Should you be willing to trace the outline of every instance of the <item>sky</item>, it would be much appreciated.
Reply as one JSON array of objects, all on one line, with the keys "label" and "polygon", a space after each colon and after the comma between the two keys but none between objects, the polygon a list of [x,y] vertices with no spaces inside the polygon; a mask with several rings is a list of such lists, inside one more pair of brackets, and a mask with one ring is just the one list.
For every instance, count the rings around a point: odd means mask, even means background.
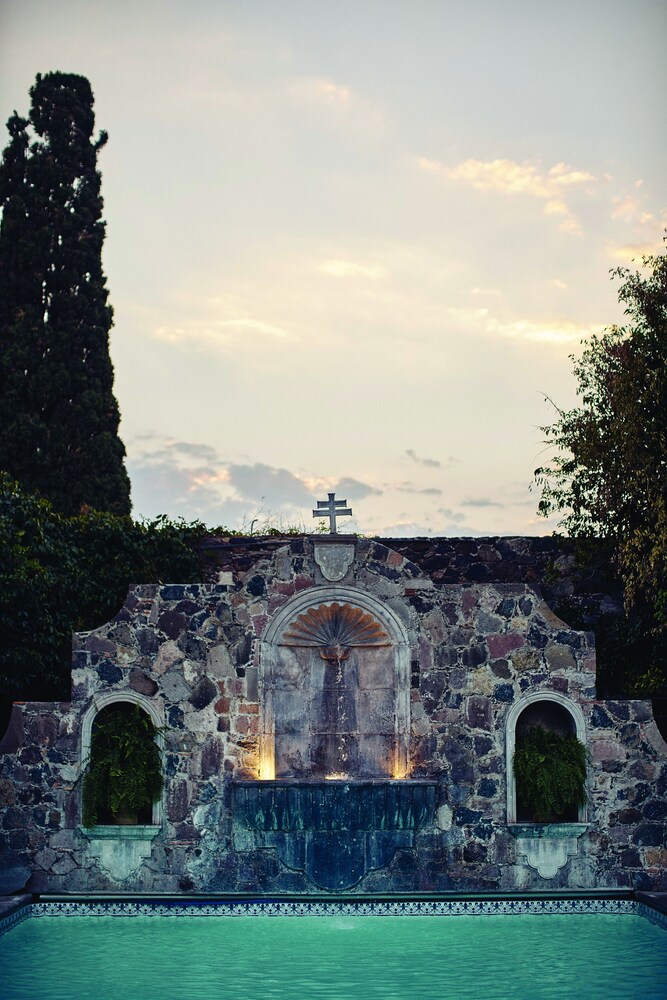
[{"label": "sky", "polygon": [[549,457],[541,428],[577,402],[573,362],[588,337],[624,317],[609,271],[660,249],[667,221],[665,131],[667,4],[662,0],[297,0],[4,0],[0,10],[0,115],[27,114],[34,75],[55,70],[85,74],[93,85],[97,126],[111,135],[99,158],[107,226],[104,263],[115,321],[110,344],[135,516],[169,515],[239,529],[318,528],[312,510],[330,491],[353,507],[338,530],[389,536],[549,535],[558,520],[538,518],[532,472]]}]

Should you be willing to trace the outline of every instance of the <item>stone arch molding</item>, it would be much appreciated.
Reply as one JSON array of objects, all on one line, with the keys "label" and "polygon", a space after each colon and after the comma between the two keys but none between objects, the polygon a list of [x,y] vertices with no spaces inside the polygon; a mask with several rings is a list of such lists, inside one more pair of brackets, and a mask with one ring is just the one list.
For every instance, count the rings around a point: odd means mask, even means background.
[{"label": "stone arch molding", "polygon": [[[92,728],[96,717],[102,709],[114,704],[127,703],[138,705],[149,717],[158,730],[157,741],[163,755],[164,752],[164,739],[161,731],[164,725],[164,720],[156,705],[143,695],[133,691],[112,692],[95,697],[93,701],[83,716],[81,726],[81,759],[80,764],[82,771],[89,759],[91,748]],[[153,813],[152,820],[154,825],[161,825],[163,817],[163,811],[162,800],[153,803]]]},{"label": "stone arch molding", "polygon": [[[547,690],[534,692],[523,697],[513,704],[507,716],[505,736],[506,744],[507,804],[507,823],[512,824],[517,822],[516,786],[513,761],[516,742],[516,726],[520,716],[527,707],[538,702],[551,702],[559,705],[568,712],[574,723],[576,736],[586,747],[587,743],[586,725],[581,707],[575,702],[558,692]],[[587,808],[585,804],[579,808],[579,822],[587,822]]]},{"label": "stone arch molding", "polygon": [[391,660],[391,688],[393,692],[393,758],[388,767],[388,776],[404,777],[408,770],[410,643],[406,627],[394,610],[365,592],[355,588],[332,585],[313,588],[293,596],[275,614],[264,632],[259,644],[260,757],[260,778],[273,778],[276,774],[276,714],[287,696],[284,690],[280,690],[282,683],[281,674],[285,647],[299,645],[286,638],[290,628],[298,618],[324,605],[348,605],[371,617],[380,627],[388,641],[382,643]]},{"label": "stone arch molding", "polygon": [[389,607],[365,592],[352,587],[325,586],[303,591],[289,599],[276,613],[263,634],[262,643],[269,645],[277,644],[282,634],[288,627],[294,618],[319,604],[338,603],[347,603],[357,607],[376,618],[387,630],[394,644],[404,644],[409,647],[407,630],[398,615]]}]

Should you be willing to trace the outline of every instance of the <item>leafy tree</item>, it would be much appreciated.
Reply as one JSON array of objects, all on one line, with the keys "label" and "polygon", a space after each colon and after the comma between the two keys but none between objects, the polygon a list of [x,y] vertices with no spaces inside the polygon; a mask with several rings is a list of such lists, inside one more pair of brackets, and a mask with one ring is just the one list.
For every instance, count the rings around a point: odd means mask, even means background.
[{"label": "leafy tree", "polygon": [[200,523],[169,522],[164,516],[152,522],[136,523],[128,517],[92,511],[69,518],[53,510],[48,500],[26,493],[6,476],[0,473],[0,701],[68,699],[70,694],[71,648],[72,631],[91,629],[109,620],[122,606],[130,582],[184,581],[203,578],[204,568],[199,550],[207,529]]},{"label": "leafy tree", "polygon": [[58,511],[71,516],[89,508],[123,514],[130,512],[130,485],[123,463],[125,449],[118,436],[119,410],[113,394],[113,371],[109,355],[109,332],[113,319],[100,257],[105,233],[97,156],[108,136],[103,132],[94,140],[93,91],[84,77],[56,72],[38,76],[30,92],[32,102],[28,120],[14,113],[7,123],[10,136],[0,167],[0,404],[0,467],[20,481],[26,490],[46,496]]},{"label": "leafy tree", "polygon": [[581,405],[569,411],[559,411],[557,422],[542,429],[557,451],[551,462],[535,471],[536,482],[543,489],[538,511],[545,516],[560,512],[562,526],[576,537],[596,536],[609,540],[616,566],[625,588],[628,634],[649,653],[640,673],[627,677],[630,693],[667,693],[667,416],[667,254],[644,257],[643,270],[636,273],[622,267],[611,273],[622,281],[618,294],[630,322],[625,326],[613,326],[590,340],[574,368]]}]

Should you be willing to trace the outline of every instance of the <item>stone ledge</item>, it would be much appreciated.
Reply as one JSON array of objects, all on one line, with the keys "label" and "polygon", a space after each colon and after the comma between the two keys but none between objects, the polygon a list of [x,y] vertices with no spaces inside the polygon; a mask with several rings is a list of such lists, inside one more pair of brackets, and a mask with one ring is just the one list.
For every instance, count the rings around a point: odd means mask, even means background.
[{"label": "stone ledge", "polygon": [[158,825],[98,825],[90,828],[79,827],[80,832],[90,841],[89,849],[92,856],[96,858],[101,869],[105,871],[114,882],[122,882],[141,867],[145,859],[149,858],[152,852],[152,843],[161,831],[162,827]]},{"label": "stone ledge", "polygon": [[556,839],[577,838],[590,829],[592,824],[585,822],[564,822],[562,823],[512,823],[507,825],[508,832],[516,838],[533,839],[541,839],[545,838]]},{"label": "stone ledge", "polygon": [[108,824],[89,827],[80,826],[79,831],[90,840],[117,840],[121,841],[134,840],[144,841],[148,840],[152,841],[163,828],[159,825],[148,824],[136,825],[128,825]]},{"label": "stone ledge", "polygon": [[516,839],[516,848],[517,860],[524,856],[527,864],[538,872],[543,879],[551,879],[565,866],[569,858],[575,856],[578,850],[578,839],[590,828],[591,824],[585,823],[554,823],[550,824],[508,824],[508,830]]}]

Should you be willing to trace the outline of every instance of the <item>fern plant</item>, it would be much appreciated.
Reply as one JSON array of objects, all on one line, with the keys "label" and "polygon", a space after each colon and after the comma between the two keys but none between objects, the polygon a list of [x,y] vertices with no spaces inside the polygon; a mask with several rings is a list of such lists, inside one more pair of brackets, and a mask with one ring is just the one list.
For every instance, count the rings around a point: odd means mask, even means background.
[{"label": "fern plant", "polygon": [[541,823],[562,820],[566,815],[586,802],[586,783],[587,749],[574,735],[563,735],[537,727],[531,727],[526,733],[518,737],[514,760],[514,769],[518,801],[529,810],[535,821]]},{"label": "fern plant", "polygon": [[150,718],[138,706],[121,703],[102,709],[96,719],[92,731],[90,757],[83,776],[83,825],[89,827],[95,825],[101,818],[119,822],[119,816],[135,822],[144,815],[149,819],[153,803],[161,793],[163,782],[161,755],[155,740],[158,731]]}]

